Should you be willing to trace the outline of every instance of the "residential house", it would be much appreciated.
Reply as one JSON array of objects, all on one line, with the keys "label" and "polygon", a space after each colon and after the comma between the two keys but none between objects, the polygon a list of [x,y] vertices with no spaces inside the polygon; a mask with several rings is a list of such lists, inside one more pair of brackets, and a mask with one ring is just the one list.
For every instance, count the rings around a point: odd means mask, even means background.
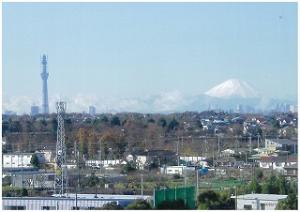
[{"label": "residential house", "polygon": [[295,164],[286,165],[282,168],[284,168],[284,174],[286,177],[290,177],[297,178],[298,174],[298,167],[297,163]]},{"label": "residential house", "polygon": [[272,169],[282,173],[284,172],[284,167],[297,164],[297,156],[280,156],[276,157],[272,156],[267,156],[269,157],[262,157],[260,158],[262,159],[258,160],[260,169],[261,168],[268,169]]},{"label": "residential house", "polygon": [[33,153],[5,153],[4,155],[3,153],[2,166],[4,168],[31,168],[33,167],[30,162]]},{"label": "residential house", "polygon": [[297,147],[298,149],[297,141],[288,139],[265,139],[265,148],[267,148],[271,150],[280,150],[289,151],[291,153],[297,153]]},{"label": "residential house", "polygon": [[175,152],[167,150],[148,150],[150,151],[145,151],[131,154],[134,155],[136,164],[139,169],[144,169],[144,167],[151,164],[155,164],[158,166],[166,164],[169,164],[177,161],[177,157]]},{"label": "residential house", "polygon": [[180,166],[166,166],[161,168],[161,173],[164,174],[169,175],[173,175],[178,174],[176,175],[182,176],[188,172],[195,171],[195,168],[194,167]]}]

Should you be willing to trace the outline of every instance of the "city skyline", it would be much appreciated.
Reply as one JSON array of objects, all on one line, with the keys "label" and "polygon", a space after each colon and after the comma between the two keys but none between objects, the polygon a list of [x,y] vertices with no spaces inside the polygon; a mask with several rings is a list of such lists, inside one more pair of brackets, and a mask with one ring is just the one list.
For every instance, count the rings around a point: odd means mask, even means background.
[{"label": "city skyline", "polygon": [[[31,105],[41,105],[41,82],[40,78],[41,68],[39,58],[45,52],[49,57],[49,74],[48,83],[50,112],[54,112],[53,105],[59,99],[67,100],[71,111],[82,112],[83,107],[87,111],[89,105],[96,105],[98,111],[109,111],[109,107],[118,103],[137,111],[141,109],[140,99],[158,96],[158,107],[167,107],[177,102],[182,102],[188,96],[200,95],[219,83],[232,78],[248,81],[267,98],[284,98],[297,100],[297,3],[291,3],[93,3],[3,3],[3,110],[13,110],[19,113],[29,112]],[[96,104],[103,104],[100,109]]]}]

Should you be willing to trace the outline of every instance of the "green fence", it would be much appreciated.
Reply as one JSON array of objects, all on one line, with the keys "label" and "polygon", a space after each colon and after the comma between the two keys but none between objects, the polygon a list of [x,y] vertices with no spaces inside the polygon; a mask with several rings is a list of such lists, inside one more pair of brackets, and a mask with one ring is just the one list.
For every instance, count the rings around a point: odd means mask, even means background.
[{"label": "green fence", "polygon": [[191,186],[189,187],[185,187],[171,188],[159,189],[155,189],[154,194],[154,207],[156,207],[162,202],[166,200],[171,201],[182,199],[187,207],[187,208],[191,209],[195,209],[195,186]]}]

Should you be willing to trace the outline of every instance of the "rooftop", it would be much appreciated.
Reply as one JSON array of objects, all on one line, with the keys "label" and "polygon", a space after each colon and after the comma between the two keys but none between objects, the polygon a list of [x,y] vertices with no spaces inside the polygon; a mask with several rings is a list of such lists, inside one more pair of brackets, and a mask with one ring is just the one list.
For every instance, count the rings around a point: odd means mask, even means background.
[{"label": "rooftop", "polygon": [[263,200],[272,201],[276,201],[287,198],[288,195],[284,195],[270,194],[254,194],[256,193],[252,194],[239,195],[236,197],[234,196],[230,198],[234,198],[241,199],[252,200],[256,200],[254,199]]},{"label": "rooftop", "polygon": [[288,139],[265,139],[267,140],[271,140],[271,141],[279,144],[288,145],[292,145],[297,144],[297,141]]}]

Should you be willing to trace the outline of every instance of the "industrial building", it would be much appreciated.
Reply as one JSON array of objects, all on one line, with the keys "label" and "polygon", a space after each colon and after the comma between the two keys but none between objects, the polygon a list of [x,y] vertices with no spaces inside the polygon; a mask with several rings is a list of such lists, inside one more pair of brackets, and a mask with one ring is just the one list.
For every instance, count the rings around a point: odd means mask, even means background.
[{"label": "industrial building", "polygon": [[151,201],[152,196],[130,195],[112,195],[78,194],[77,201],[76,200],[75,194],[69,194],[62,197],[54,197],[56,196],[48,197],[2,197],[2,206],[4,210],[71,210],[76,208],[76,204],[78,209],[91,209],[89,210],[100,208],[104,205],[108,203],[115,202],[119,205],[124,207],[136,200],[141,199]]}]

